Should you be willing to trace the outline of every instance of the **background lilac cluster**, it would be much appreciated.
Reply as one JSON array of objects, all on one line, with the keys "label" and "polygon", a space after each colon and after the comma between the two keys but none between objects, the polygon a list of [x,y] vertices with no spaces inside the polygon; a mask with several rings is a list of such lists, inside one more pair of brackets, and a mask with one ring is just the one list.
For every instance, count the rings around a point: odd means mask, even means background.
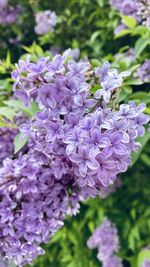
[{"label": "background lilac cluster", "polygon": [[53,32],[56,24],[57,22],[57,17],[55,12],[54,11],[46,10],[45,11],[37,13],[35,16],[36,25],[35,28],[35,32],[40,35],[41,35],[45,34],[49,32]]},{"label": "background lilac cluster", "polygon": [[14,7],[9,5],[7,0],[0,0],[0,24],[5,25],[10,24],[15,22],[17,18],[17,15],[21,13],[22,12],[22,8],[19,5]]},{"label": "background lilac cluster", "polygon": [[114,255],[119,251],[119,245],[118,232],[116,227],[106,218],[104,218],[102,224],[97,228],[95,230],[92,235],[87,242],[87,244],[90,249],[94,249],[94,248],[98,249],[98,251],[97,258],[102,262],[102,266],[105,267],[121,267],[123,266],[121,260],[118,256]]}]

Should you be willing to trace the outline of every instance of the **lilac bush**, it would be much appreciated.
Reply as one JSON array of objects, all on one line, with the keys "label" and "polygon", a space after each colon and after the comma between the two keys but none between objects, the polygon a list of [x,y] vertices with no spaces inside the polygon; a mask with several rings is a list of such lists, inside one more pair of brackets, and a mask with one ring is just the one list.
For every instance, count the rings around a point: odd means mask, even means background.
[{"label": "lilac bush", "polygon": [[35,19],[36,22],[35,31],[38,35],[42,35],[47,33],[49,32],[53,32],[56,24],[57,22],[57,16],[55,12],[54,11],[46,10],[47,11],[40,12],[36,14]]},{"label": "lilac bush", "polygon": [[96,228],[94,232],[87,242],[87,244],[90,249],[97,248],[98,250],[97,258],[102,262],[102,266],[105,267],[122,267],[121,259],[113,254],[117,253],[119,250],[119,245],[118,232],[116,226],[111,223],[107,218],[104,218],[102,224],[97,228]]},{"label": "lilac bush", "polygon": [[[80,202],[90,197],[101,196],[102,190],[107,189],[117,181],[117,175],[126,171],[131,161],[131,151],[137,151],[140,145],[135,139],[144,134],[144,125],[149,121],[149,117],[143,113],[146,105],[142,104],[137,106],[132,102],[118,106],[117,97],[124,78],[128,76],[129,72],[118,73],[117,69],[111,69],[108,62],[101,67],[94,69],[88,61],[78,63],[70,58],[70,49],[62,55],[58,54],[51,59],[42,57],[36,63],[31,62],[29,56],[24,60],[20,60],[12,74],[14,81],[14,96],[23,100],[26,106],[30,107],[30,103],[34,101],[38,104],[39,110],[36,115],[20,124],[19,128],[23,138],[28,137],[26,148],[21,150],[15,157],[8,156],[0,169],[0,195],[1,199],[0,206],[0,232],[1,238],[0,251],[3,256],[12,259],[19,267],[32,262],[37,256],[44,253],[40,243],[47,243],[52,235],[62,226],[67,215],[75,215],[79,210]],[[116,230],[106,218],[102,227],[108,236],[109,243],[101,246],[99,257],[103,258],[104,254],[113,257],[112,263],[120,265],[120,260],[112,255],[118,251],[118,242]],[[94,86],[98,86],[99,90],[93,93]],[[108,256],[104,266],[109,265]]]}]

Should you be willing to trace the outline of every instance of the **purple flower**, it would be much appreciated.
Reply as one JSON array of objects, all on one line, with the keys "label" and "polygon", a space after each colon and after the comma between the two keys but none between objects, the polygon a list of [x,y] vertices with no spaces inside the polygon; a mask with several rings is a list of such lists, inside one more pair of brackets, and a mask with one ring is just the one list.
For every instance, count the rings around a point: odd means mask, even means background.
[{"label": "purple flower", "polygon": [[62,123],[60,122],[55,122],[51,121],[51,122],[49,121],[46,125],[47,132],[46,137],[45,136],[47,142],[50,142],[55,140],[56,138],[59,139],[63,137],[64,133],[63,134]]},{"label": "purple flower", "polygon": [[91,155],[91,153],[87,145],[82,144],[78,149],[78,155],[77,153],[69,155],[69,157],[71,160],[73,162],[77,164],[79,168],[79,172],[82,177],[85,177],[87,173],[88,167],[91,170],[97,170],[99,166],[97,161],[96,161],[94,157],[96,155]]},{"label": "purple flower", "polygon": [[55,95],[54,88],[52,85],[45,85],[39,88],[39,90],[38,95],[40,100],[42,104],[46,106],[48,108],[54,108],[56,105]]},{"label": "purple flower", "polygon": [[90,66],[88,62],[78,63],[77,63],[72,60],[68,63],[68,67],[69,71],[67,75],[68,78],[70,79],[74,77],[75,78],[79,79],[83,81],[85,80],[85,72],[89,69],[89,65]]},{"label": "purple flower", "polygon": [[109,141],[110,139],[110,144],[106,147],[105,147],[103,151],[104,151],[104,152],[107,156],[111,156],[113,153],[121,155],[124,154],[128,153],[128,149],[122,141],[123,140],[123,136],[121,132],[117,132],[115,133],[111,134],[113,135],[108,135]]},{"label": "purple flower", "polygon": [[96,156],[96,159],[99,165],[99,167],[97,171],[97,178],[101,183],[102,185],[106,187],[112,183],[113,183],[115,175],[118,171],[117,170],[117,161],[116,161],[112,159],[107,157],[104,153],[101,153]]},{"label": "purple flower", "polygon": [[18,89],[20,90],[15,91],[14,95],[15,97],[20,99],[23,100],[23,101],[27,107],[29,104],[29,100],[30,96],[29,96],[28,92],[23,89]]},{"label": "purple flower", "polygon": [[65,69],[64,68],[63,64],[64,62],[63,58],[60,54],[56,54],[52,61],[53,62],[48,62],[47,64],[47,68],[50,72],[50,74],[51,76],[57,72],[58,73],[63,73]]},{"label": "purple flower", "polygon": [[36,183],[34,180],[23,180],[21,184],[22,189],[23,187],[23,192],[24,194],[33,193],[33,194],[37,192],[38,191]]}]

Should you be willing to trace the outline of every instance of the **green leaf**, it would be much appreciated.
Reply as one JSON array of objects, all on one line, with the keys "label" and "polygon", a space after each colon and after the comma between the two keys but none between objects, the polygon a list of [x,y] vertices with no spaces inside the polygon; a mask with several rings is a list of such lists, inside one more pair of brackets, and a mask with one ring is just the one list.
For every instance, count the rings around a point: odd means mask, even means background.
[{"label": "green leaf", "polygon": [[133,17],[129,16],[121,15],[123,22],[129,29],[134,29],[136,27],[137,23],[135,19]]},{"label": "green leaf", "polygon": [[101,62],[97,59],[91,59],[91,63],[93,67],[101,66]]},{"label": "green leaf", "polygon": [[21,138],[22,134],[20,133],[18,134],[17,134],[14,140],[14,152],[15,154],[21,150],[27,142],[28,140],[28,138],[24,138],[24,139]]},{"label": "green leaf", "polygon": [[10,52],[8,51],[6,56],[6,60],[5,63],[7,68],[9,68],[11,65],[11,59]]},{"label": "green leaf", "polygon": [[29,107],[25,106],[23,102],[20,100],[12,99],[14,100],[10,100],[4,101],[5,104],[11,107],[13,107],[18,110],[20,110],[27,114],[28,116],[32,116],[35,115],[38,110],[39,112],[39,108],[38,106],[35,102],[31,102],[30,106]]},{"label": "green leaf", "polygon": [[129,248],[130,248],[134,251],[135,248],[138,240],[140,239],[139,230],[137,226],[136,226],[132,228],[130,233],[129,236],[128,240],[129,244]]},{"label": "green leaf", "polygon": [[100,34],[100,31],[96,31],[91,35],[90,42],[93,43],[95,41]]},{"label": "green leaf", "polygon": [[132,78],[134,79],[130,79],[126,81],[126,84],[131,85],[142,85],[143,83],[140,79]]},{"label": "green leaf", "polygon": [[134,73],[140,66],[140,64],[135,64],[137,65],[134,65],[127,70],[130,71],[132,73]]},{"label": "green leaf", "polygon": [[15,112],[12,108],[8,107],[0,107],[0,114],[7,118],[8,119],[12,121],[13,121],[13,120],[15,113]]},{"label": "green leaf", "polygon": [[141,156],[141,160],[148,166],[150,167],[150,158],[147,154],[143,153]]},{"label": "green leaf", "polygon": [[140,138],[139,139],[140,144],[141,142],[141,146],[138,152],[136,154],[135,151],[132,155],[132,166],[135,164],[144,148],[147,143],[150,139],[150,132],[146,132],[144,136]]},{"label": "green leaf", "polygon": [[125,29],[123,30],[117,34],[115,35],[115,39],[117,39],[121,37],[126,36],[126,35],[131,33],[131,30],[127,29]]},{"label": "green leaf", "polygon": [[143,100],[148,98],[150,95],[148,93],[141,91],[137,91],[139,92],[136,92],[131,95],[131,99],[139,99],[143,101]]},{"label": "green leaf", "polygon": [[103,0],[97,0],[98,5],[101,7],[103,7],[103,3],[104,5]]},{"label": "green leaf", "polygon": [[147,46],[150,45],[150,38],[143,38],[143,37],[139,39],[138,40],[135,45],[135,53],[136,57],[139,57],[140,55]]}]

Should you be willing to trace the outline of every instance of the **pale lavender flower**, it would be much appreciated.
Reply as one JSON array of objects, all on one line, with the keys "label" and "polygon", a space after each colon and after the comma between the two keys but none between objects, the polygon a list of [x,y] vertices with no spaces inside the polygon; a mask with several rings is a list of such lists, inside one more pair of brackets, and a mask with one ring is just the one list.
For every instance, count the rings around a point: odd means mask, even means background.
[{"label": "pale lavender flower", "polygon": [[117,89],[122,85],[123,81],[123,77],[129,76],[130,74],[131,73],[126,71],[119,74],[117,70],[115,69],[110,69],[110,65],[107,61],[107,63],[103,63],[105,64],[101,67],[103,68],[96,68],[95,73],[98,77],[99,75],[99,81],[102,87],[102,89],[98,90],[95,94],[95,98],[97,99],[101,97],[103,97],[104,101],[107,103],[110,101],[111,93],[114,89]]}]

